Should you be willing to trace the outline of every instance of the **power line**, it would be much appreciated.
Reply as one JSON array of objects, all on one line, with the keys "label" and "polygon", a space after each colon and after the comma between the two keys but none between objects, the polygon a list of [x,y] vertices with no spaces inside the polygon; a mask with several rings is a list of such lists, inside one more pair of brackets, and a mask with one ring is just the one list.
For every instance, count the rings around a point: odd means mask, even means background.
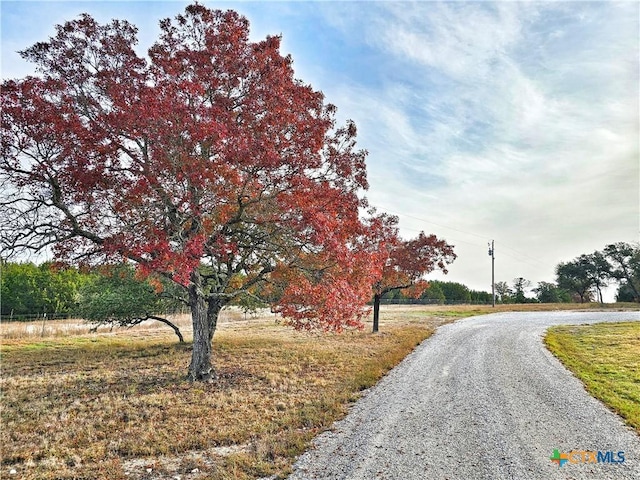
[{"label": "power line", "polygon": [[[521,256],[529,259],[535,261],[538,265],[543,266],[547,264],[535,258],[523,253],[518,251],[507,245],[502,242],[499,242],[501,246],[506,248],[512,251]],[[529,265],[536,266],[531,264],[530,263],[512,256],[513,255],[508,255],[508,256],[524,263],[528,263]]]},{"label": "power line", "polygon": [[[461,240],[457,238],[447,236],[447,240],[453,241],[457,244],[459,243],[463,243],[474,246],[483,246],[478,243],[468,242],[470,241]],[[424,232],[424,229],[418,229],[402,226],[403,230],[406,230],[418,233],[423,232]]]},{"label": "power line", "polygon": [[[533,267],[546,266],[546,264],[540,261],[534,259],[537,263],[537,265],[534,264],[521,258],[518,258],[506,252],[502,251],[502,255],[503,255],[507,256],[521,263],[523,263]],[[508,248],[510,248],[505,245],[501,243],[497,242],[495,243],[499,243],[500,246]]]},{"label": "power line", "polygon": [[[379,206],[370,204],[375,208],[391,214],[416,220],[443,228],[449,229],[457,232],[476,237],[481,238],[486,241],[487,236],[467,231],[454,227],[438,223],[427,219],[404,213],[397,212]],[[518,258],[505,252],[502,253],[519,262],[535,267],[547,265],[538,259],[534,258],[511,247],[503,242],[498,241],[499,245],[506,248],[520,256],[536,262],[537,266],[521,258]],[[454,238],[450,239],[458,243],[464,243],[475,246],[482,246],[482,245]],[[419,232],[421,230],[412,229],[407,227],[403,227],[404,229]]]},{"label": "power line", "polygon": [[392,214],[396,215],[410,218],[441,227],[442,228],[446,228],[451,230],[481,238],[486,241],[487,236],[478,234],[471,232],[461,230],[457,228],[434,222],[433,221],[418,217],[404,213],[395,212],[391,210],[384,208],[378,206],[372,205],[374,207]]}]

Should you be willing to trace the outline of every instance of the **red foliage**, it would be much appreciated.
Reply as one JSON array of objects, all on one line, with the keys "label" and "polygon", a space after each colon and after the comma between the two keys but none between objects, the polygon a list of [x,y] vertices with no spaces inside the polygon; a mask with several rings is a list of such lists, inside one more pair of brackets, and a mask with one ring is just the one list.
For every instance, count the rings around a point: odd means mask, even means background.
[{"label": "red foliage", "polygon": [[[292,58],[279,55],[280,37],[250,42],[248,21],[233,11],[214,11],[196,3],[173,20],[162,20],[160,39],[149,49],[149,60],[136,56],[136,28],[124,20],[102,25],[86,14],[57,28],[56,36],[21,53],[37,65],[41,76],[2,83],[2,180],[12,188],[3,194],[2,209],[8,220],[2,233],[5,246],[35,248],[53,245],[59,258],[74,262],[126,259],[137,263],[141,272],[164,275],[186,287],[204,285],[197,293],[224,305],[259,282],[287,279],[288,283],[278,307],[298,328],[319,327],[336,330],[358,324],[362,304],[369,299],[371,286],[381,274],[386,250],[381,239],[382,219],[361,220],[358,210],[366,204],[358,196],[366,186],[365,152],[355,148],[356,130],[354,123],[336,129],[334,105],[325,104],[323,94],[293,78]],[[418,270],[406,257],[414,252],[424,256],[417,244],[402,257],[398,252],[391,265],[413,278]]]},{"label": "red foliage", "polygon": [[381,295],[390,291],[400,289],[409,297],[418,298],[429,285],[422,277],[436,269],[447,273],[446,266],[454,261],[456,257],[452,246],[445,241],[439,239],[434,235],[426,235],[422,231],[418,236],[414,239],[404,241],[399,239],[389,247],[389,256],[384,266],[381,278],[374,284],[374,293]]}]

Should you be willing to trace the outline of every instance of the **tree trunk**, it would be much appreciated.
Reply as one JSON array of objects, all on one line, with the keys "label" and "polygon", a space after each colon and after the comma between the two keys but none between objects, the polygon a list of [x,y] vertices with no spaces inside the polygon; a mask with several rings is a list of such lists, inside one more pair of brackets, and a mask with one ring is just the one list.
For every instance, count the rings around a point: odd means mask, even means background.
[{"label": "tree trunk", "polygon": [[380,301],[381,295],[377,293],[374,295],[373,318],[373,333],[377,333],[379,329],[379,319]]},{"label": "tree trunk", "polygon": [[601,289],[599,285],[598,284],[596,288],[597,290],[597,294],[599,303],[602,304],[604,303]]},{"label": "tree trunk", "polygon": [[193,346],[191,362],[188,371],[187,379],[191,381],[210,381],[215,378],[215,372],[213,368],[211,360],[212,348],[212,340],[217,322],[217,318],[220,310],[218,302],[206,299],[202,288],[202,284],[200,275],[197,271],[192,273],[191,278],[191,283],[189,287],[189,301],[192,315],[193,333]]},{"label": "tree trunk", "polygon": [[211,344],[213,340],[213,336],[216,330],[217,326],[218,317],[223,305],[216,297],[208,299],[207,317],[209,326],[209,343]]}]

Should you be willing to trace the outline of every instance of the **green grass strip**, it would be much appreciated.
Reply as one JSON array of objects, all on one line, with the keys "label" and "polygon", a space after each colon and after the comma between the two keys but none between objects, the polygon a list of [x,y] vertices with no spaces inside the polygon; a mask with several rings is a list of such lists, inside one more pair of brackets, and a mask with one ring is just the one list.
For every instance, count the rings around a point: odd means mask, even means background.
[{"label": "green grass strip", "polygon": [[571,371],[583,382],[588,392],[603,402],[622,417],[640,434],[640,322],[626,322],[622,323],[606,323],[590,325],[551,327],[544,338],[547,348]]}]

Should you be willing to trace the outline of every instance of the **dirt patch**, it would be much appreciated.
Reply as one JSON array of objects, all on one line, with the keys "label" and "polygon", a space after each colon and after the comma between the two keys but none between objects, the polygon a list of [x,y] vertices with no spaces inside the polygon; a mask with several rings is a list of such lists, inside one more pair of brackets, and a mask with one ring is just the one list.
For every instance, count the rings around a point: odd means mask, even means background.
[{"label": "dirt patch", "polygon": [[178,480],[193,480],[208,477],[210,472],[216,469],[221,457],[225,457],[234,454],[249,452],[253,447],[249,444],[216,447],[205,450],[185,452],[179,455],[170,456],[166,455],[150,458],[136,458],[124,460],[122,464],[124,475],[132,479],[159,480],[171,479]]}]

